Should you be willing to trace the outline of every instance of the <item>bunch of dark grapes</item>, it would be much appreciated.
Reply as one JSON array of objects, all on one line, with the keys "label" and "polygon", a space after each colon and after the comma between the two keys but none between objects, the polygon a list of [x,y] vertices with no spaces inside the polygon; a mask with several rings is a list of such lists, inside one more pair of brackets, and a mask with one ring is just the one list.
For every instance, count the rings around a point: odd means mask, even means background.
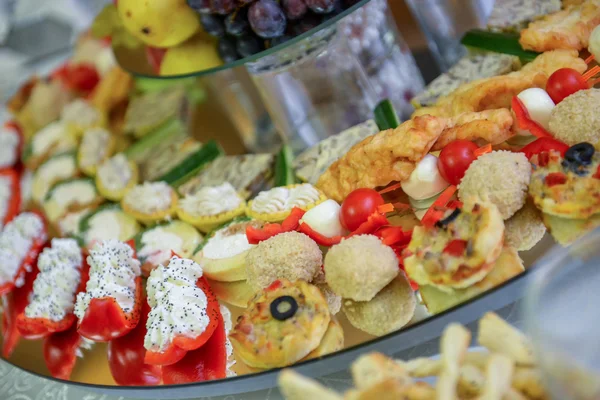
[{"label": "bunch of dark grapes", "polygon": [[228,63],[258,53],[266,48],[276,46],[289,40],[316,27],[324,21],[338,14],[359,0],[187,0],[188,5],[200,14],[200,22],[206,32],[210,35],[218,38],[218,51],[224,62]]}]

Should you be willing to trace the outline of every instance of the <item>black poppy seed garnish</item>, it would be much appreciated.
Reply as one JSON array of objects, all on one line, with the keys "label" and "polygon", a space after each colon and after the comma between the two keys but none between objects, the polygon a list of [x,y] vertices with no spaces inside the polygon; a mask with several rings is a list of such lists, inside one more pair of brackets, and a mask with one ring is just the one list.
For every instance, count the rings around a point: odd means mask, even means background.
[{"label": "black poppy seed garnish", "polygon": [[291,296],[281,296],[272,301],[270,305],[270,311],[272,316],[276,319],[282,321],[286,320],[294,316],[298,309],[298,305],[295,299]]}]

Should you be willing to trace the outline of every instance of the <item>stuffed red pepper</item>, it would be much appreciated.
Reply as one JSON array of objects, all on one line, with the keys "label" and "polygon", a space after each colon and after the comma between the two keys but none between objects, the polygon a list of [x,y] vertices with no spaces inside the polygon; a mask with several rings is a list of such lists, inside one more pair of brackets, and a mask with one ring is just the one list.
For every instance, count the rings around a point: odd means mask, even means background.
[{"label": "stuffed red pepper", "polygon": [[123,336],[132,330],[138,324],[142,302],[142,294],[140,262],[136,258],[133,250],[128,244],[115,240],[105,240],[97,243],[90,251],[87,260],[89,267],[89,278],[86,285],[86,291],[78,294],[74,312],[78,319],[78,332],[83,336],[94,341],[108,341]]},{"label": "stuffed red pepper", "polygon": [[38,259],[38,266],[39,272],[34,283],[32,297],[24,312],[19,315],[17,321],[17,326],[22,335],[46,336],[52,333],[64,331],[70,328],[76,320],[73,310],[77,293],[85,288],[85,282],[87,278],[87,271],[84,272],[82,251],[74,239],[53,239],[49,248],[44,249]]}]

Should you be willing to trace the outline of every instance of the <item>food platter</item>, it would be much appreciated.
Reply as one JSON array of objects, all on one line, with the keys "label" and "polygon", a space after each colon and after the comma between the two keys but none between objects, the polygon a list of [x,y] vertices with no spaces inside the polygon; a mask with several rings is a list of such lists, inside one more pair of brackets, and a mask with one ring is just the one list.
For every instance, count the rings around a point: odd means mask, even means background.
[{"label": "food platter", "polygon": [[[373,112],[374,118],[318,143],[296,157],[286,144],[275,154],[226,155],[216,140],[201,142],[189,134],[187,119],[197,82],[191,80],[142,85],[122,69],[94,55],[111,48],[93,38],[83,37],[72,60],[45,79],[32,79],[7,104],[15,119],[2,127],[1,189],[0,292],[3,296],[3,354],[16,366],[97,392],[143,398],[185,398],[242,393],[273,387],[279,371],[287,366],[312,377],[344,370],[361,353],[376,350],[390,355],[435,338],[450,321],[470,323],[489,310],[496,310],[520,300],[529,271],[556,242],[566,246],[600,224],[600,134],[595,127],[594,113],[579,113],[600,101],[591,80],[600,67],[590,67],[594,56],[583,58],[575,51],[561,49],[545,52],[513,71],[465,83],[428,106],[421,105],[410,120],[400,123],[390,102],[384,100]],[[581,116],[575,134],[565,121]],[[42,367],[30,367],[33,353]]]}]

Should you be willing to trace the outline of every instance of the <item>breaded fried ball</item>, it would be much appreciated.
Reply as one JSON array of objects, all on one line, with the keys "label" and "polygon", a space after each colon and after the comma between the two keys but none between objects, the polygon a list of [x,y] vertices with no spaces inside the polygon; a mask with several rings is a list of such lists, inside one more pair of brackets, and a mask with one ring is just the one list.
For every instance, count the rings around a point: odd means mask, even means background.
[{"label": "breaded fried ball", "polygon": [[505,222],[505,244],[519,251],[526,251],[532,248],[542,239],[546,232],[546,228],[541,217],[540,213],[531,201],[527,201],[521,209]]},{"label": "breaded fried ball", "polygon": [[319,283],[313,282],[314,285],[318,287],[325,298],[328,304],[330,312],[334,315],[339,312],[341,308],[342,300],[341,296],[337,295],[326,283]]},{"label": "breaded fried ball", "polygon": [[399,270],[398,261],[394,252],[391,248],[383,244],[378,237],[371,235],[358,235],[345,240],[331,248],[325,257],[324,268],[327,283],[335,293],[345,299],[351,299],[357,301],[369,301],[397,275]]},{"label": "breaded fried ball", "polygon": [[265,288],[277,279],[287,279],[293,282],[299,280],[311,282],[316,274],[320,271],[323,260],[323,256],[318,244],[304,234],[296,232],[287,232],[275,236],[260,243],[248,252],[246,263],[247,281],[256,291]]},{"label": "breaded fried ball", "polygon": [[343,310],[350,323],[357,328],[372,335],[381,336],[398,330],[407,324],[413,317],[416,306],[416,301],[414,293],[407,278],[403,273],[399,273],[397,277],[394,279],[370,301],[358,302],[347,299],[343,299]]},{"label": "breaded fried ball", "polygon": [[600,115],[598,112],[600,105],[600,89],[593,89],[581,90],[567,97],[557,105],[552,111],[549,123],[549,128],[554,137],[562,141],[571,146],[583,142],[587,142],[593,145],[598,149],[600,145]]},{"label": "breaded fried ball", "polygon": [[459,199],[463,202],[472,197],[478,198],[495,204],[505,220],[511,217],[525,204],[529,182],[531,177],[531,165],[524,154],[507,151],[494,151],[483,155],[471,163],[460,183],[458,190]]}]

